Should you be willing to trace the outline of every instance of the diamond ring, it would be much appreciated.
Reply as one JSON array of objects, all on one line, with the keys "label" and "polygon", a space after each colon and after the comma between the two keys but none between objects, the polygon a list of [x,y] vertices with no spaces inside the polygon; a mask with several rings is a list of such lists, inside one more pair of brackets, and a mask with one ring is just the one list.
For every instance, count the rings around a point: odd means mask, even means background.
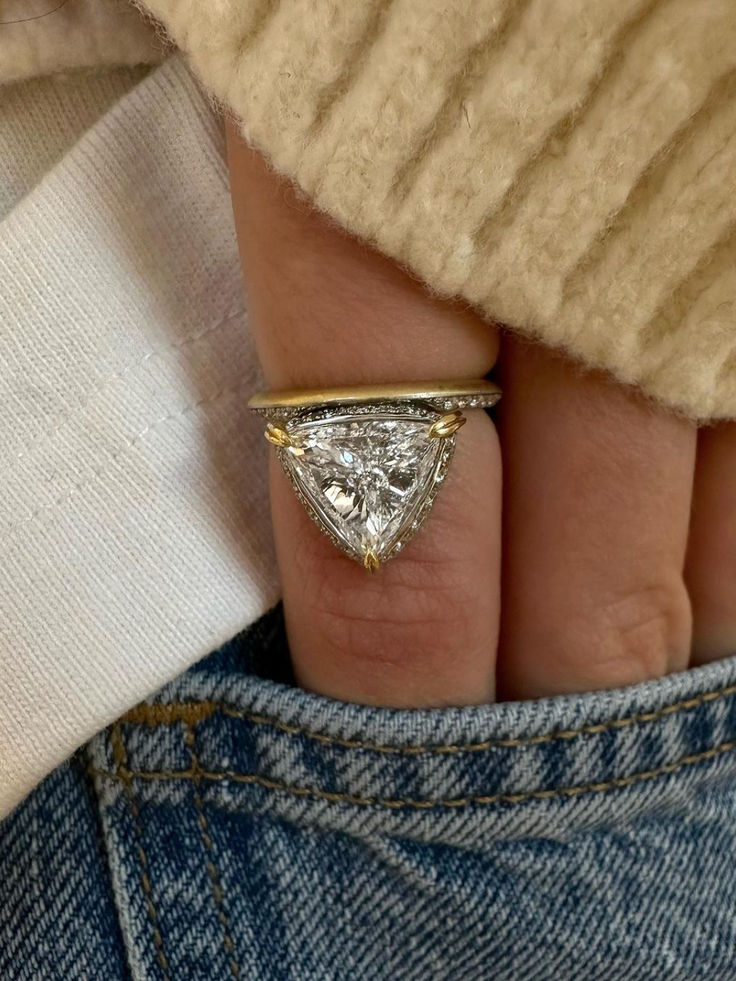
[{"label": "diamond ring", "polygon": [[247,404],[267,419],[265,437],[273,444],[282,467],[310,517],[339,549],[372,572],[399,552],[423,523],[446,475],[455,445],[455,434],[466,421],[461,409],[491,407],[502,397],[500,387],[486,380],[465,380],[392,385],[374,385],[335,389],[264,392],[253,396]]}]

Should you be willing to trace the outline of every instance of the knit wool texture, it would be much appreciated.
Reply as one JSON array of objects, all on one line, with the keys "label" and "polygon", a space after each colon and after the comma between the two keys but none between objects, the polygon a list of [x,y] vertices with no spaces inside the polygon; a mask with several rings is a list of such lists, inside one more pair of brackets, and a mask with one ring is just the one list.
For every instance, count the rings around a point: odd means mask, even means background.
[{"label": "knit wool texture", "polygon": [[732,0],[565,0],[559,4],[541,0],[373,0],[223,0],[205,4],[190,0],[137,0],[185,52],[204,86],[239,120],[243,135],[329,215],[417,274],[438,294],[463,296],[489,319],[546,342],[641,389],[660,402],[697,420],[736,417],[736,19]]}]

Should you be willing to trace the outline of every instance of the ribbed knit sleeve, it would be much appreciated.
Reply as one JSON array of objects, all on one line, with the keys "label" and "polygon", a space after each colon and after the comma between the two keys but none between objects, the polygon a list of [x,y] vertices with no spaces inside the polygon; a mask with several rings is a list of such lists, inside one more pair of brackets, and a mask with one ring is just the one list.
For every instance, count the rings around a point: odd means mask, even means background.
[{"label": "ribbed knit sleeve", "polygon": [[243,135],[337,221],[407,266],[440,293],[463,296],[493,320],[564,349],[694,418],[736,417],[736,11],[733,0],[514,0],[163,0],[144,0],[140,5],[162,23],[210,92],[240,119]]}]

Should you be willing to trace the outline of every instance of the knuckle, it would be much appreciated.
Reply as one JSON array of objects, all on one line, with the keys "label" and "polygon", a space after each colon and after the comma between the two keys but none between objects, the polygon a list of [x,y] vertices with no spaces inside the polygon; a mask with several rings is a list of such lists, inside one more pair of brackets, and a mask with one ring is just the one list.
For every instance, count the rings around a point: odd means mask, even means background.
[{"label": "knuckle", "polygon": [[621,674],[624,684],[662,676],[685,659],[690,645],[691,615],[689,598],[681,577],[672,577],[633,589],[616,598],[602,609],[603,648],[606,653],[608,674]]},{"label": "knuckle", "polygon": [[[326,641],[334,651],[358,660],[374,662],[378,665],[400,664],[431,659],[438,654],[449,653],[466,643],[473,624],[474,601],[464,583],[462,589],[446,568],[425,564],[412,563],[401,567],[401,575],[390,575],[387,568],[371,579],[359,568],[342,571],[342,575],[336,575],[337,565],[321,578],[320,586],[314,597],[314,615],[321,620]],[[347,572],[359,573],[356,578]]]}]

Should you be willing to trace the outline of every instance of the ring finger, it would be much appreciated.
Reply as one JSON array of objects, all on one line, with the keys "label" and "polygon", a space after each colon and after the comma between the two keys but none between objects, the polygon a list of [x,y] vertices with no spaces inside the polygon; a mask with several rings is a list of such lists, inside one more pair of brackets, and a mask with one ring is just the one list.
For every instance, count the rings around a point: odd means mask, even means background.
[{"label": "ring finger", "polygon": [[[276,460],[271,459],[271,500],[275,542],[283,587],[284,609],[295,676],[302,686],[339,699],[387,705],[420,707],[492,701],[494,693],[494,666],[499,614],[500,520],[500,452],[494,425],[481,411],[469,412],[446,481],[426,524],[396,560],[383,564],[375,576],[339,552],[308,517]],[[233,199],[252,324],[264,373],[273,388],[311,387],[483,376],[493,365],[497,349],[496,331],[463,308],[436,300],[398,267],[345,234],[305,204],[231,130],[229,146]]]}]

